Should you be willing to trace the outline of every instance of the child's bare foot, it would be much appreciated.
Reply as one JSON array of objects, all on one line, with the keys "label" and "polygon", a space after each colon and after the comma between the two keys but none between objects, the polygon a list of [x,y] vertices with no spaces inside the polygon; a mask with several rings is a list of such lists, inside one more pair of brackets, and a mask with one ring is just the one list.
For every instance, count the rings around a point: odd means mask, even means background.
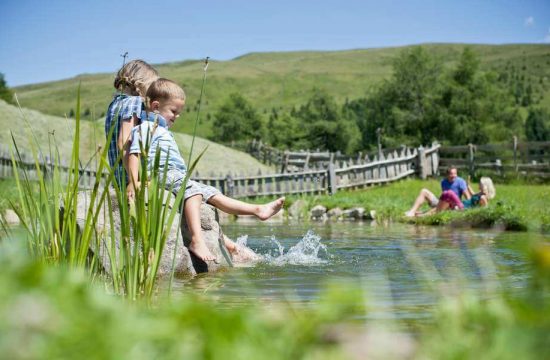
[{"label": "child's bare foot", "polygon": [[224,244],[229,253],[234,254],[238,252],[238,248],[236,243],[231,240],[224,235]]},{"label": "child's bare foot", "polygon": [[192,253],[200,259],[204,261],[217,261],[216,257],[212,254],[206,245],[203,241],[194,241],[196,242],[191,242],[191,243],[188,248]]},{"label": "child's bare foot", "polygon": [[266,220],[268,219],[280,211],[284,203],[285,199],[285,197],[281,197],[281,198],[266,204],[260,206],[259,213],[258,211],[257,217],[262,220]]}]

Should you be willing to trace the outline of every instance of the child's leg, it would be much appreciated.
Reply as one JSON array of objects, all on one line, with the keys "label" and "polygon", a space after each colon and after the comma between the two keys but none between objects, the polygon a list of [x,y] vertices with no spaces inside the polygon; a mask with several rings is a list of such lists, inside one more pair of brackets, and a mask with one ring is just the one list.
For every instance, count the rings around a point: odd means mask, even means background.
[{"label": "child's leg", "polygon": [[202,231],[200,217],[200,209],[202,201],[202,196],[199,194],[185,200],[184,205],[184,212],[189,230],[191,234],[191,242],[188,249],[199,258],[204,261],[216,260],[216,258],[210,251],[206,245],[202,237]]},{"label": "child's leg", "polygon": [[208,203],[227,213],[237,215],[253,215],[262,220],[267,220],[278,212],[283,206],[285,198],[283,197],[269,203],[261,205],[251,204],[230,198],[222,194],[218,194],[211,197],[208,201]]}]

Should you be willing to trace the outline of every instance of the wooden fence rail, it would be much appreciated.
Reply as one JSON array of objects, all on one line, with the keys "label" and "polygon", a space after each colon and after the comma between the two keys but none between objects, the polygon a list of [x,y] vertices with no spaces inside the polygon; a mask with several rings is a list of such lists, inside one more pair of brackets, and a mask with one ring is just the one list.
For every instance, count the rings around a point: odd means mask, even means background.
[{"label": "wooden fence rail", "polygon": [[275,148],[265,144],[261,141],[253,140],[248,143],[232,143],[231,146],[247,152],[260,161],[269,165],[277,165],[280,169],[280,173],[293,172],[299,172],[312,169],[328,169],[329,164],[333,164],[338,168],[351,164],[364,164],[369,163],[374,156],[380,157],[382,156],[386,157],[396,151],[400,152],[407,147],[405,145],[395,148],[384,149],[380,155],[378,152],[368,153],[364,153],[360,152],[353,156],[342,154],[339,152],[334,152],[315,150],[286,151]]},{"label": "wooden fence rail", "polygon": [[[333,194],[342,189],[364,188],[376,184],[389,183],[416,174],[422,178],[438,174],[439,154],[439,145],[435,143],[430,147],[425,149],[421,147],[417,149],[404,147],[376,156],[371,159],[363,157],[359,160],[351,158],[349,164],[345,161],[340,164],[329,163],[327,169],[313,169],[285,173],[248,176],[231,174],[224,176],[202,176],[197,173],[191,179],[219,188],[226,195],[236,198],[263,196],[275,196],[289,194]],[[4,178],[13,177],[13,170],[11,158],[7,149],[0,148],[0,176]],[[33,158],[22,154],[22,160],[18,162],[20,167],[26,169],[29,178],[36,178],[36,166]],[[82,188],[90,187],[94,184],[97,174],[89,169],[79,169]],[[66,164],[62,163],[57,166],[57,170],[62,174],[62,180],[66,181],[71,168]],[[49,159],[40,159],[40,168],[46,170],[54,168]]]},{"label": "wooden fence rail", "polygon": [[473,176],[478,171],[490,171],[502,176],[512,175],[519,176],[532,176],[546,178],[550,178],[550,142],[519,142],[515,138],[509,143],[476,145],[472,144],[460,146],[442,146],[440,149],[440,166],[444,167],[453,164],[458,168],[465,170]]}]

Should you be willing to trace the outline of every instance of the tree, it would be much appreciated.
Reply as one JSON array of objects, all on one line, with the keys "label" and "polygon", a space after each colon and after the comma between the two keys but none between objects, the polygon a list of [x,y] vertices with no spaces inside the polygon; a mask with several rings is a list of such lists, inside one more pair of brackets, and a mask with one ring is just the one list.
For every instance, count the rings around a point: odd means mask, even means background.
[{"label": "tree", "polygon": [[227,99],[214,116],[213,129],[213,140],[226,142],[238,140],[242,140],[262,137],[264,130],[263,124],[261,119],[255,110],[247,100],[241,95],[237,93],[232,93]]},{"label": "tree", "polygon": [[13,92],[9,89],[2,73],[0,73],[0,98],[8,103],[14,103],[13,94]]},{"label": "tree", "polygon": [[525,124],[525,133],[528,140],[533,141],[550,141],[550,115],[545,109],[537,108],[530,108]]},{"label": "tree", "polygon": [[354,122],[343,118],[339,109],[334,101],[326,92],[314,89],[314,93],[307,103],[291,113],[300,126],[305,129],[305,139],[310,148],[319,148],[331,151],[340,151],[348,153],[355,151],[359,142],[360,137],[359,130]]}]

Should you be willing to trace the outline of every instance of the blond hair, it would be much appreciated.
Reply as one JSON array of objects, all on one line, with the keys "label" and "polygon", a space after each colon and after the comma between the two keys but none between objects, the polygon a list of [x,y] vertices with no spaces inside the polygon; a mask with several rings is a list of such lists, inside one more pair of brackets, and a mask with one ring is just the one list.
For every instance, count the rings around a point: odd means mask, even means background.
[{"label": "blond hair", "polygon": [[175,99],[179,99],[185,101],[186,97],[184,90],[175,82],[164,78],[159,78],[150,85],[148,89],[146,95],[149,102],[155,101]]},{"label": "blond hair", "polygon": [[145,97],[147,90],[151,83],[158,79],[158,72],[149,64],[142,60],[132,60],[123,66],[118,72],[114,81],[114,87],[119,90],[128,95]]},{"label": "blond hair", "polygon": [[487,177],[481,177],[480,182],[480,186],[481,190],[489,199],[493,199],[496,195],[496,190],[493,183],[491,178]]}]

